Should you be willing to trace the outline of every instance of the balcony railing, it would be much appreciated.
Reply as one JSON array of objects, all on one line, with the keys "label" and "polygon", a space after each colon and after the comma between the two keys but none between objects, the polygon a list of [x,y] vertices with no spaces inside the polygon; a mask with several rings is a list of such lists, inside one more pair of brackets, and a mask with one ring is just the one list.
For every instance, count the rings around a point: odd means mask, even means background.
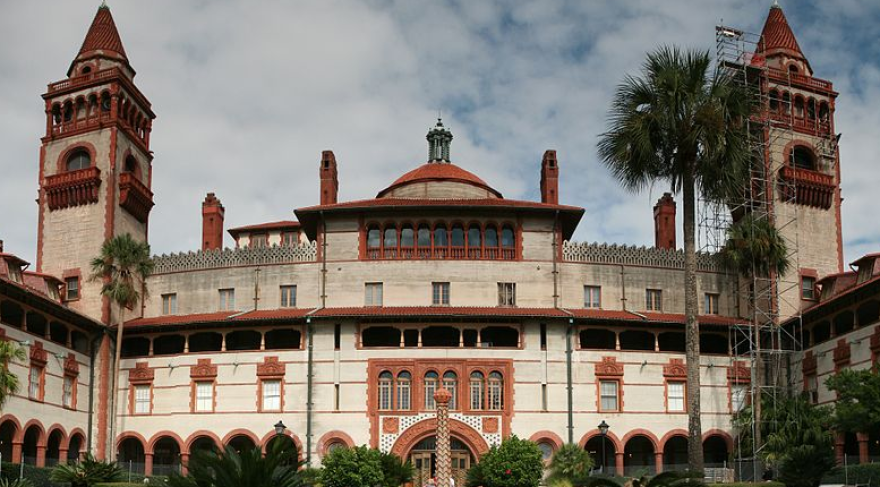
[{"label": "balcony railing", "polygon": [[516,260],[516,249],[512,247],[497,248],[493,247],[467,247],[463,246],[425,247],[402,247],[398,248],[367,248],[365,255],[367,260],[509,260]]},{"label": "balcony railing", "polygon": [[833,85],[831,82],[818,78],[807,76],[800,74],[790,73],[782,70],[772,69],[768,71],[770,79],[777,82],[788,83],[790,82],[793,85],[797,85],[827,91],[832,91]]},{"label": "balcony railing", "polygon": [[149,213],[154,204],[152,199],[153,195],[149,189],[131,173],[125,172],[120,174],[119,180],[120,206],[127,210],[133,216],[141,222],[146,222]]},{"label": "balcony railing", "polygon": [[74,77],[61,81],[49,84],[48,87],[48,93],[52,93],[63,90],[91,83],[95,81],[113,78],[121,75],[122,73],[119,68],[112,68],[93,72],[79,76]]},{"label": "balcony railing", "polygon": [[48,202],[49,210],[55,210],[98,202],[99,190],[101,183],[100,171],[96,166],[83,169],[65,172],[46,177],[44,185]]},{"label": "balcony railing", "polygon": [[798,204],[827,209],[831,207],[835,188],[833,176],[806,169],[794,168],[790,166],[784,166],[779,170],[780,186],[780,192],[783,198],[792,199]]}]

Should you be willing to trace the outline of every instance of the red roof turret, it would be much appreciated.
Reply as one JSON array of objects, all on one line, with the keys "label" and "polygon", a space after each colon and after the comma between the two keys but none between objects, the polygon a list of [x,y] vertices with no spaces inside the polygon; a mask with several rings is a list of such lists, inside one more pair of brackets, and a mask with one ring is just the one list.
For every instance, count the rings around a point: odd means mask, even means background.
[{"label": "red roof turret", "polygon": [[[99,8],[79,51],[71,66],[71,71],[75,63],[94,57],[101,57],[118,60],[130,68],[122,42],[109,8],[102,4]],[[68,71],[68,76],[72,75]]]},{"label": "red roof turret", "polygon": [[799,45],[793,32],[790,27],[781,7],[775,4],[771,8],[762,31],[763,44],[757,50],[766,57],[770,57],[776,55],[782,55],[804,61],[809,68],[809,63],[805,57]]}]

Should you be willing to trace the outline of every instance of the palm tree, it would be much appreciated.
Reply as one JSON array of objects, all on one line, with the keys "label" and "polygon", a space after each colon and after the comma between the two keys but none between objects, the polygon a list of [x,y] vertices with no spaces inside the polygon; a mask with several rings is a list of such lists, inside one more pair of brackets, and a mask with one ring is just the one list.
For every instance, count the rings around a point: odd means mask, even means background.
[{"label": "palm tree", "polygon": [[682,194],[685,262],[684,277],[686,323],[687,397],[689,420],[689,467],[700,472],[703,468],[700,413],[699,343],[698,306],[696,284],[695,219],[697,194],[710,201],[726,202],[735,191],[741,194],[748,174],[750,154],[746,121],[754,106],[753,100],[732,78],[722,74],[709,75],[710,59],[707,51],[683,51],[677,48],[663,47],[648,55],[641,78],[628,76],[618,88],[610,111],[608,131],[600,136],[598,147],[600,158],[627,190],[638,192],[658,181],[668,182],[674,192]]},{"label": "palm tree", "polygon": [[116,462],[105,462],[96,460],[91,454],[87,454],[83,460],[75,464],[70,465],[66,464],[59,464],[52,471],[49,478],[54,482],[68,484],[72,487],[90,487],[99,483],[109,483],[121,481],[123,476],[122,469],[118,466]]},{"label": "palm tree", "polygon": [[297,454],[295,449],[286,448],[282,441],[271,442],[264,456],[259,448],[246,449],[240,452],[228,446],[222,451],[202,450],[194,453],[187,466],[188,472],[186,477],[173,472],[166,483],[170,487],[302,487],[304,481],[298,473],[298,469],[301,463],[296,461]]},{"label": "palm tree", "polygon": [[9,397],[17,393],[20,385],[18,376],[9,370],[9,362],[13,360],[25,361],[26,355],[24,349],[12,341],[6,341],[0,341],[0,410],[4,406]]},{"label": "palm tree", "polygon": [[[119,375],[125,311],[136,305],[141,297],[147,293],[146,278],[152,273],[153,263],[150,257],[150,246],[145,242],[138,242],[127,233],[108,240],[102,245],[100,255],[91,260],[92,280],[103,280],[103,285],[100,293],[118,306],[118,316],[113,380],[112,385],[112,407],[110,433],[111,442],[115,435]],[[115,451],[110,456],[115,459]]]}]

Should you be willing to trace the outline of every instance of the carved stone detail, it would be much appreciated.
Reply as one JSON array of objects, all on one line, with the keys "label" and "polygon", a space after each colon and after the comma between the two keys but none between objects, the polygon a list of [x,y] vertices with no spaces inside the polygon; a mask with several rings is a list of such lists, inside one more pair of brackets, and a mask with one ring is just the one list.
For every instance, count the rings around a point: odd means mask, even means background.
[{"label": "carved stone detail", "polygon": [[728,380],[737,383],[749,383],[751,380],[751,372],[744,361],[735,361],[728,369],[727,374]]},{"label": "carved stone detail", "polygon": [[802,371],[803,375],[807,376],[811,375],[815,375],[817,370],[817,358],[812,351],[807,351],[804,357],[802,364]]},{"label": "carved stone detail", "polygon": [[836,370],[846,366],[850,364],[851,354],[851,346],[846,339],[838,339],[837,345],[833,351],[833,361],[834,361]]},{"label": "carved stone detail", "polygon": [[[607,264],[684,269],[684,250],[665,249],[653,247],[640,247],[624,245],[564,241],[562,251],[564,261],[603,264]],[[697,253],[697,269],[701,271],[720,272],[721,268],[718,257],[714,254]]]},{"label": "carved stone detail", "polygon": [[399,418],[395,417],[386,417],[382,419],[382,430],[383,434],[397,434],[399,431]]},{"label": "carved stone detail", "polygon": [[145,384],[152,383],[154,379],[154,370],[150,368],[147,362],[138,362],[134,369],[129,369],[129,382],[133,384]]},{"label": "carved stone detail", "polygon": [[29,354],[31,363],[37,365],[41,366],[45,366],[47,362],[48,356],[47,351],[43,347],[42,342],[37,341],[32,344],[30,350],[30,354]]},{"label": "carved stone detail", "polygon": [[277,356],[266,356],[263,363],[257,365],[257,376],[262,377],[280,377],[285,375],[286,369],[286,364],[280,363]]},{"label": "carved stone detail", "polygon": [[203,250],[192,252],[165,254],[153,257],[154,267],[153,274],[163,274],[176,272],[228,267],[305,262],[315,262],[317,258],[317,247],[315,241],[294,246],[276,246],[261,248],[246,248],[207,250]]},{"label": "carved stone detail", "polygon": [[499,425],[498,418],[494,417],[489,417],[487,418],[483,418],[482,423],[482,429],[483,433],[492,434],[498,433]]},{"label": "carved stone detail", "polygon": [[683,378],[687,376],[687,369],[682,359],[671,358],[668,364],[664,366],[663,373],[664,377],[673,378]]},{"label": "carved stone detail", "polygon": [[595,364],[595,376],[624,376],[624,368],[622,364],[617,364],[617,357],[603,356],[601,362]]},{"label": "carved stone detail", "polygon": [[211,359],[207,358],[208,359],[197,359],[197,365],[191,366],[190,373],[191,378],[196,379],[214,379],[217,375],[217,365],[213,365]]},{"label": "carved stone detail", "polygon": [[64,369],[65,375],[75,377],[79,376],[79,365],[73,353],[69,352],[64,362]]}]

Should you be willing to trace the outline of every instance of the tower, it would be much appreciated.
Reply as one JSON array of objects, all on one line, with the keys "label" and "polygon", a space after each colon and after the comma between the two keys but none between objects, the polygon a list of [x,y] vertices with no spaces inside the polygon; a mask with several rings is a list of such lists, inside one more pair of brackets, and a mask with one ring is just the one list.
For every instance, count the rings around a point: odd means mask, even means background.
[{"label": "tower", "polygon": [[675,224],[676,216],[676,204],[671,193],[667,192],[658,200],[653,209],[655,226],[655,247],[670,250],[676,250],[676,228]]},{"label": "tower", "polygon": [[554,204],[558,204],[558,180],[559,172],[558,163],[555,150],[546,150],[542,160],[540,185],[541,197],[542,203]]},{"label": "tower", "polygon": [[334,153],[330,150],[326,150],[322,152],[322,158],[319,175],[320,177],[320,199],[321,205],[333,204],[337,203],[338,191],[338,181],[337,164]]},{"label": "tower", "polygon": [[843,271],[843,255],[841,225],[840,166],[834,125],[835,93],[831,82],[814,77],[811,65],[801,49],[781,7],[774,5],[769,11],[752,64],[760,67],[765,74],[766,158],[767,180],[775,187],[767,193],[772,195],[770,212],[774,223],[786,242],[790,252],[791,269],[779,279],[778,315],[787,318],[816,300],[815,283],[819,277]]},{"label": "tower", "polygon": [[208,192],[202,204],[202,215],[203,219],[202,232],[202,250],[218,250],[223,248],[223,234],[225,210],[219,198],[215,197],[215,193]]},{"label": "tower", "polygon": [[37,269],[62,278],[69,289],[75,286],[78,293],[70,294],[69,306],[107,323],[111,321],[109,302],[100,296],[101,283],[88,280],[90,260],[99,254],[102,243],[115,236],[129,232],[136,240],[147,240],[148,217],[153,204],[150,141],[151,124],[155,116],[147,99],[134,84],[135,71],[130,65],[109,8],[103,4],[98,10],[79,51],[68,70],[66,79],[49,84],[45,95],[46,131],[40,151]]}]

